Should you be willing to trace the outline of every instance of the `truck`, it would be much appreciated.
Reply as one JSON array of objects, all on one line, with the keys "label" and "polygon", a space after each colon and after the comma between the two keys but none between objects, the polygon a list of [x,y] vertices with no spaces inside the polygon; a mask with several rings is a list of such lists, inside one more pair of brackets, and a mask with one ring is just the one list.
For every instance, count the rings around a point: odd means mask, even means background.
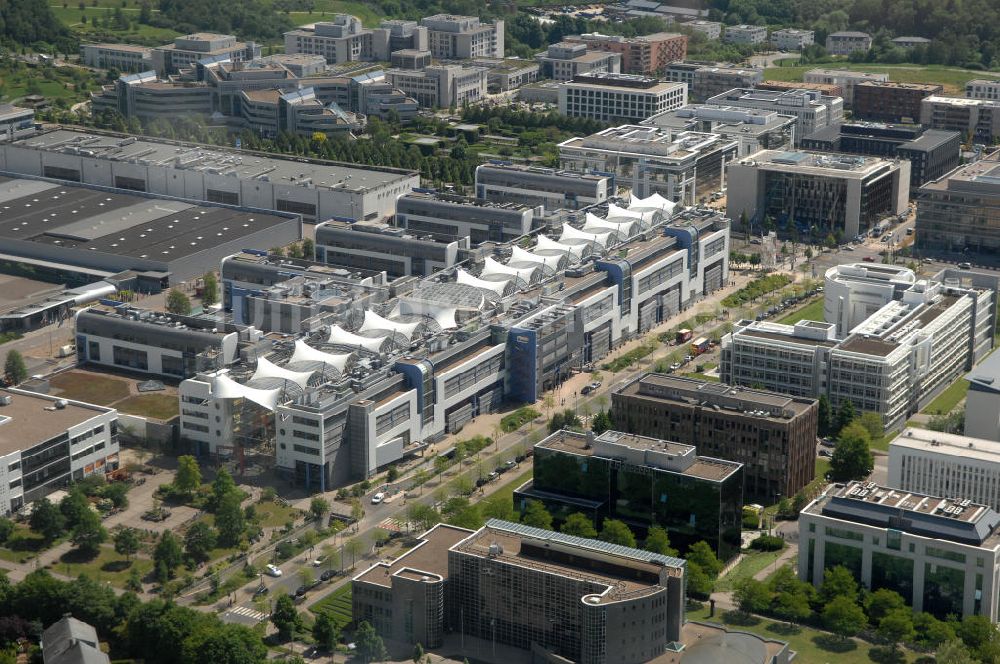
[{"label": "truck", "polygon": [[685,328],[683,328],[677,331],[675,341],[678,344],[684,343],[688,341],[692,338],[692,330]]},{"label": "truck", "polygon": [[697,356],[707,351],[710,346],[710,340],[704,337],[700,337],[691,343],[691,354]]},{"label": "truck", "polygon": [[57,354],[58,357],[62,358],[70,356],[75,353],[75,344],[68,344],[59,347]]}]

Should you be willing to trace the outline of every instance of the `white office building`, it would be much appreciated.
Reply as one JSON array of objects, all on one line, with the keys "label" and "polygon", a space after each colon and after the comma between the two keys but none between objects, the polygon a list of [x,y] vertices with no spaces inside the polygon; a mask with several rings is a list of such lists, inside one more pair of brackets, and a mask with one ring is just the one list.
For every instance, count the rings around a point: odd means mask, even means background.
[{"label": "white office building", "polygon": [[722,37],[722,41],[728,43],[750,45],[766,43],[769,29],[763,25],[752,25],[740,24],[742,25],[726,26]]},{"label": "white office building", "polygon": [[723,23],[705,20],[700,19],[682,23],[683,26],[692,30],[703,34],[709,39],[719,39],[722,33]]},{"label": "white office building", "polygon": [[840,123],[843,119],[843,100],[839,97],[824,95],[816,91],[803,89],[783,91],[737,88],[709,98],[706,103],[723,106],[732,106],[771,111],[796,117],[798,122],[797,131],[797,140],[829,125]]},{"label": "white office building", "polygon": [[477,198],[500,203],[515,203],[543,208],[543,212],[549,213],[559,209],[579,209],[602,203],[615,194],[614,187],[614,178],[603,174],[587,173],[496,162],[479,165],[476,170],[475,190]]},{"label": "white office building", "polygon": [[80,48],[81,62],[90,67],[106,69],[113,69],[123,73],[133,73],[149,70],[152,65],[152,48],[126,44],[117,44],[100,43],[96,44],[82,44]]},{"label": "white office building", "polygon": [[967,98],[1000,101],[1000,79],[975,79],[967,82],[965,89],[965,95]]},{"label": "white office building", "polygon": [[797,51],[802,49],[815,43],[815,33],[811,30],[806,30],[790,28],[785,28],[771,33],[771,44],[778,50]]},{"label": "white office building", "polygon": [[425,108],[446,108],[475,102],[485,98],[488,91],[488,69],[484,67],[468,67],[456,64],[429,66],[421,70],[391,69],[386,71],[386,81]]},{"label": "white office building", "polygon": [[824,321],[835,323],[837,338],[846,337],[849,332],[891,301],[901,298],[904,291],[916,284],[916,274],[906,267],[873,263],[855,263],[835,266],[828,269],[824,276]]},{"label": "white office building", "polygon": [[827,36],[825,47],[829,54],[847,56],[856,51],[867,51],[871,49],[873,41],[872,37],[867,33],[855,31],[843,31],[831,33]]},{"label": "white office building", "polygon": [[585,117],[605,121],[631,121],[638,122],[657,114],[684,106],[687,102],[687,86],[682,83],[662,82],[654,78],[629,74],[593,73],[577,75],[573,80],[560,84],[558,103],[560,113],[570,117]]},{"label": "white office building", "polygon": [[952,499],[968,499],[1000,510],[1000,442],[918,428],[907,427],[889,444],[888,485],[902,490],[939,496]]},{"label": "white office building", "polygon": [[498,58],[505,57],[504,21],[498,19],[492,23],[484,23],[477,17],[439,14],[421,19],[420,25],[427,30],[429,49],[435,58],[446,59]]}]

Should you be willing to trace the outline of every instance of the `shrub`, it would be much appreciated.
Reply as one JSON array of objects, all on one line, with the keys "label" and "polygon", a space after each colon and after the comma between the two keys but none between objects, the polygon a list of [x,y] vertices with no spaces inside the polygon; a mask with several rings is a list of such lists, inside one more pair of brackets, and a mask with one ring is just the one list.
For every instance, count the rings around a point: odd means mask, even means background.
[{"label": "shrub", "polygon": [[757,538],[750,543],[750,548],[759,551],[778,551],[783,549],[785,545],[784,541],[781,537],[765,534]]}]

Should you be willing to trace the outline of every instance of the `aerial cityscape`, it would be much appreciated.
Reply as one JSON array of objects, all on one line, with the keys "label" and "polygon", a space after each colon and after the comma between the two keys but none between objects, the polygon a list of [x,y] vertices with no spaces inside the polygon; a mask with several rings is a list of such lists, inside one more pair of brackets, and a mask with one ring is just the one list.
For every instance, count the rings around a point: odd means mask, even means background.
[{"label": "aerial cityscape", "polygon": [[474,0],[0,0],[0,664],[404,664],[1000,664],[1000,237],[1000,4],[995,0],[576,0],[563,4]]}]

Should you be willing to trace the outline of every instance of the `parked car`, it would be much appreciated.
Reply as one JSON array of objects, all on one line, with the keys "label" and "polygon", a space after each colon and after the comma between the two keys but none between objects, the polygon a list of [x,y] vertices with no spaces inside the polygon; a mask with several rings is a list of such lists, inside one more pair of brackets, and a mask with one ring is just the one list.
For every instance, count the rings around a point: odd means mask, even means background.
[{"label": "parked car", "polygon": [[593,390],[594,389],[592,386],[588,384],[581,389],[581,394],[584,395],[590,394]]},{"label": "parked car", "polygon": [[382,503],[385,498],[385,494],[382,492],[378,492],[372,496],[371,501],[373,505]]},{"label": "parked car", "polygon": [[864,262],[874,263],[875,262],[875,258],[871,256],[865,256],[863,259]]},{"label": "parked car", "polygon": [[508,460],[504,465],[507,469],[511,469],[515,467],[517,463],[513,460]]},{"label": "parked car", "polygon": [[301,585],[296,589],[295,593],[295,597],[301,597],[305,595],[308,589],[305,585]]},{"label": "parked car", "polygon": [[323,565],[324,560],[322,557],[318,558],[317,558],[312,561],[312,566],[315,567],[319,567]]},{"label": "parked car", "polygon": [[967,262],[960,262],[957,267],[960,269],[967,270],[972,268],[972,267],[971,263]]},{"label": "parked car", "polygon": [[256,599],[260,597],[269,593],[269,587],[262,585],[256,588],[253,594],[253,598]]},{"label": "parked car", "polygon": [[335,577],[337,573],[333,570],[325,570],[320,576],[320,581],[326,581]]},{"label": "parked car", "polygon": [[282,570],[276,566],[272,564],[267,564],[265,567],[265,571],[269,576],[276,577],[282,577]]}]

